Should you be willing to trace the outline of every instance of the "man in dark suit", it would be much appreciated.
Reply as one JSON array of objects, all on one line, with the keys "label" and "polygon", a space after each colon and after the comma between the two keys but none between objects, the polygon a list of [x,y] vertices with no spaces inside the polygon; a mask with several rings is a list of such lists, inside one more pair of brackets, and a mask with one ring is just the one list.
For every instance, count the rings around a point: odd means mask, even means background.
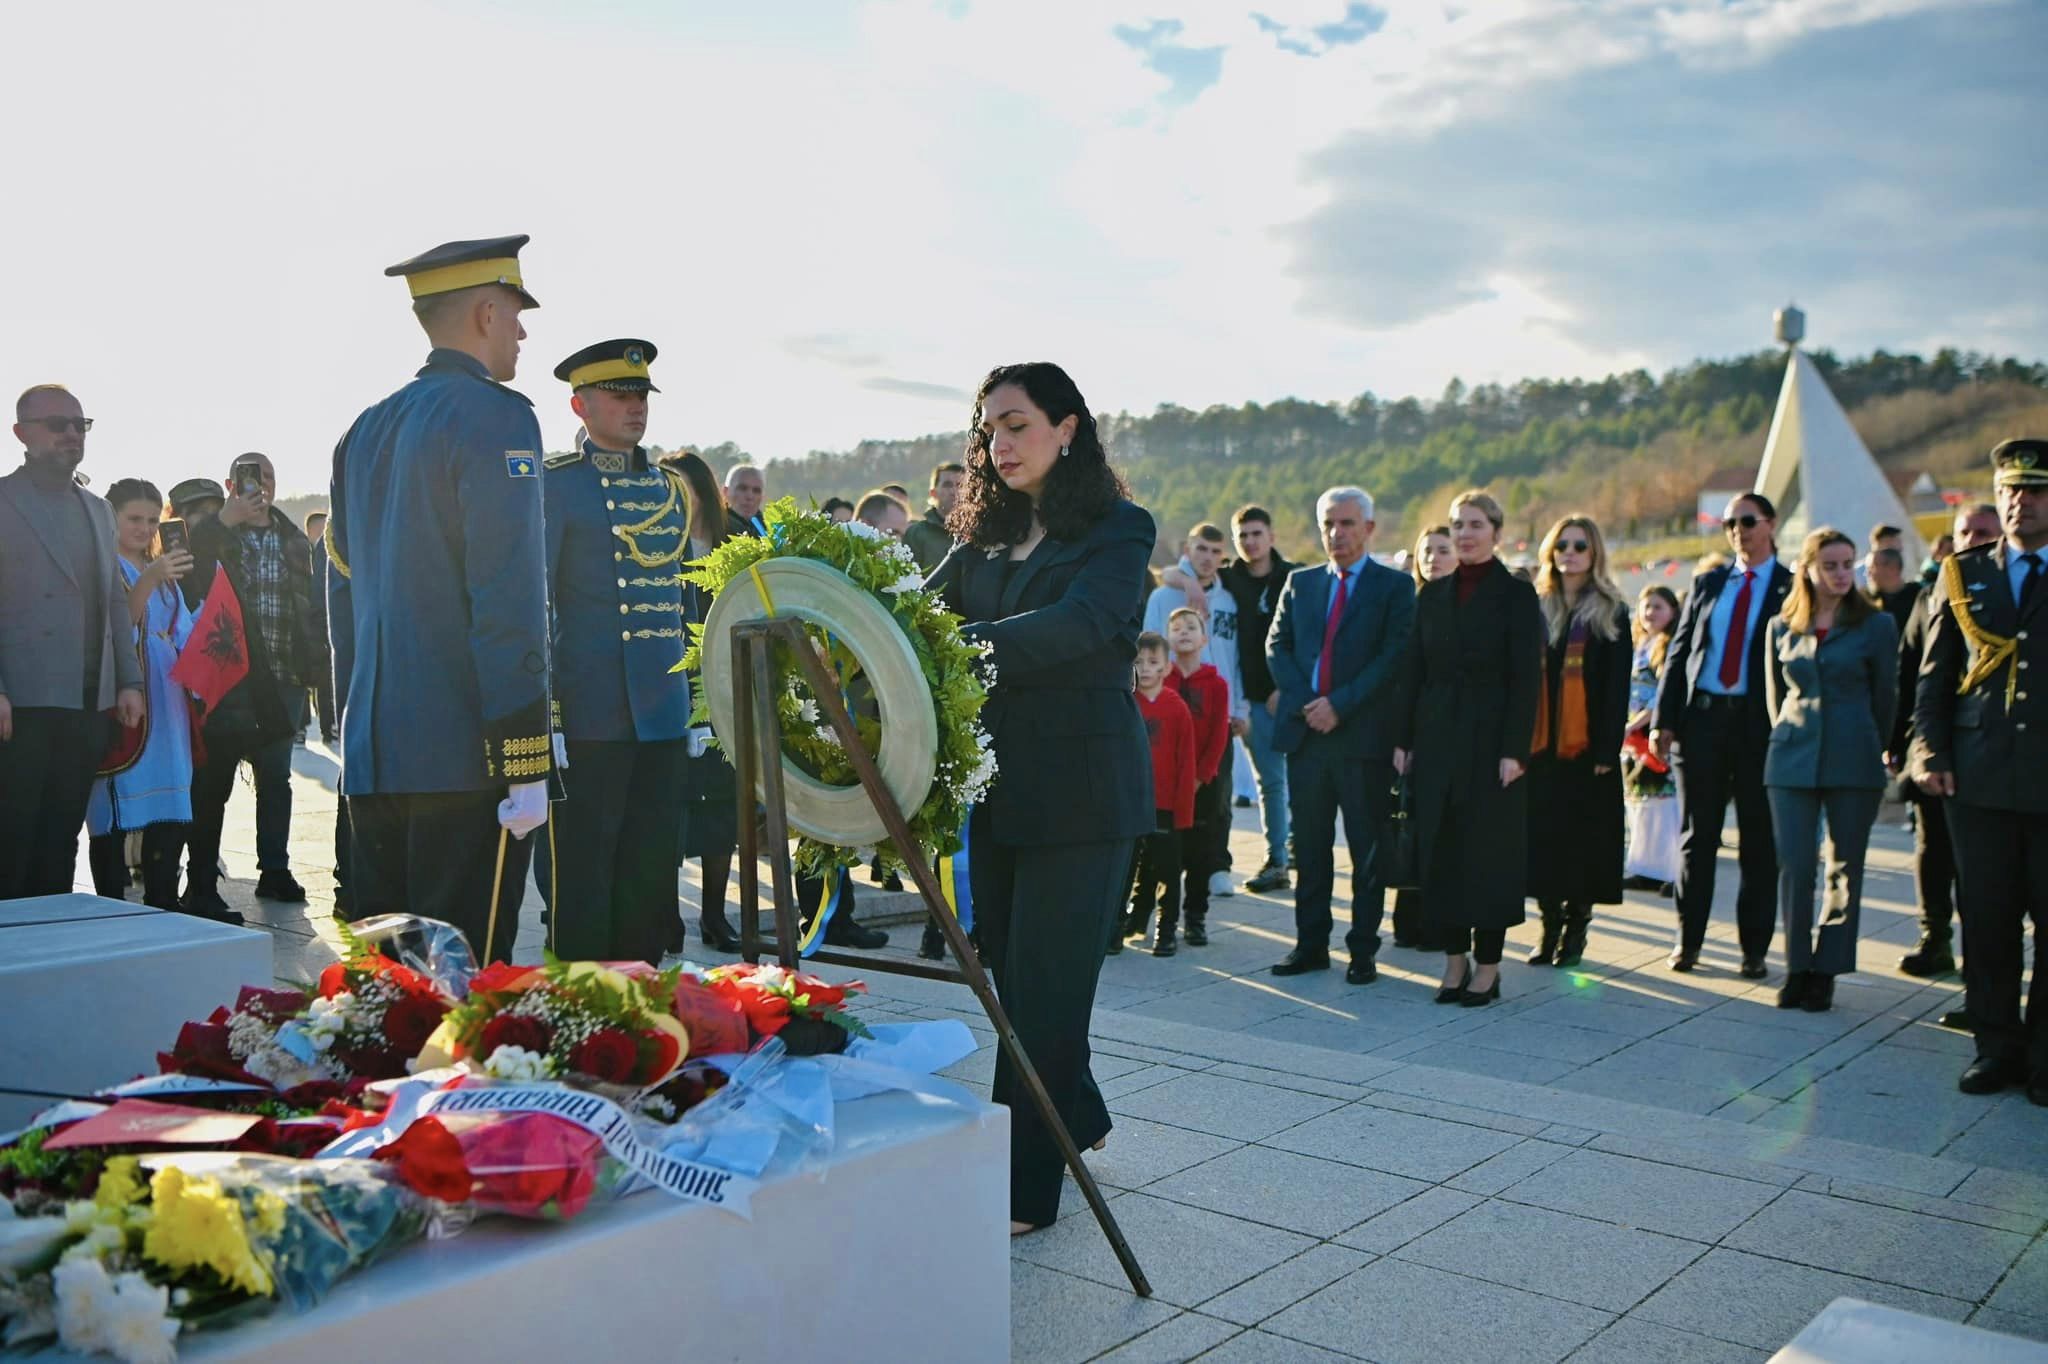
[{"label": "man in dark suit", "polygon": [[[2037,680],[2048,675],[2048,439],[2003,441],[1993,452],[2003,536],[1996,544],[1959,551],[1948,559],[1937,583],[1927,650],[1917,687],[1913,767],[1919,786],[1946,801],[1965,913],[1965,1000],[1978,1055],[1957,1082],[1964,1093],[1987,1094],[2022,1083],[2032,1104],[2048,1106],[2048,970],[2042,969],[2042,947],[2048,940],[2048,700]],[[2024,931],[2032,920],[2036,969],[2023,1016],[2020,985],[2026,962]]]},{"label": "man in dark suit", "polygon": [[761,512],[765,498],[764,476],[760,468],[751,464],[737,464],[728,472],[724,486],[726,505],[726,527],[728,535],[746,535],[765,537],[767,532]]},{"label": "man in dark suit", "polygon": [[17,400],[14,433],[24,447],[24,464],[0,480],[0,662],[0,899],[69,892],[73,887],[76,846],[98,760],[109,740],[105,712],[111,707],[129,728],[143,719],[142,677],[124,581],[116,567],[114,514],[104,499],[87,493],[76,474],[91,424],[76,397],[58,384],[32,387]]},{"label": "man in dark suit", "polygon": [[1681,929],[1669,963],[1674,971],[1689,972],[1696,966],[1712,908],[1717,861],[1728,804],[1735,803],[1740,841],[1740,880],[1736,903],[1742,977],[1762,980],[1776,919],[1776,854],[1763,770],[1770,729],[1764,697],[1765,627],[1779,612],[1791,584],[1791,572],[1775,558],[1776,509],[1762,493],[1749,492],[1730,500],[1722,523],[1735,561],[1697,576],[1669,648],[1660,681],[1652,740],[1660,756],[1672,761],[1681,800],[1681,867],[1676,896]]},{"label": "man in dark suit", "polygon": [[1347,936],[1349,983],[1364,984],[1375,980],[1383,886],[1376,864],[1376,842],[1392,781],[1391,740],[1376,710],[1390,687],[1413,628],[1416,596],[1407,576],[1374,563],[1367,555],[1375,524],[1372,498],[1356,487],[1337,487],[1323,493],[1316,507],[1327,563],[1293,571],[1282,590],[1266,641],[1266,656],[1278,697],[1272,747],[1287,756],[1289,804],[1296,856],[1296,946],[1271,971],[1283,977],[1328,968],[1336,820],[1341,812],[1353,867],[1352,926]]}]

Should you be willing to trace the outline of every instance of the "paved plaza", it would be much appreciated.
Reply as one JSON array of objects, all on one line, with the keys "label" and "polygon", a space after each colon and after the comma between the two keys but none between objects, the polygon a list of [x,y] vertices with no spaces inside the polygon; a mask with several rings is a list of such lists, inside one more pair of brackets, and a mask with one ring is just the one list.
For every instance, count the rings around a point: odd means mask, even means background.
[{"label": "paved plaza", "polygon": [[[1845,1295],[2048,1341],[2048,1113],[2017,1094],[1973,1099],[1954,1088],[1970,1042],[1937,1022],[1961,1001],[1958,981],[1916,982],[1894,968],[1915,935],[1908,832],[1880,825],[1871,856],[1859,974],[1842,980],[1832,1013],[1773,1008],[1783,960],[1773,953],[1770,982],[1741,981],[1732,925],[1733,857],[1724,857],[1718,914],[1698,973],[1669,973],[1670,902],[1645,894],[1597,912],[1584,966],[1570,973],[1523,966],[1536,923],[1511,934],[1501,1003],[1475,1011],[1432,1004],[1442,958],[1386,947],[1376,985],[1347,987],[1342,968],[1280,981],[1265,971],[1291,944],[1291,897],[1240,895],[1214,903],[1210,945],[1162,961],[1134,948],[1106,962],[1094,1021],[1095,1069],[1118,1126],[1090,1164],[1156,1289],[1150,1301],[1134,1297],[1076,1190],[1060,1224],[1012,1244],[1013,1355],[1020,1361],[1503,1361],[1761,1362],[1833,1299]],[[254,901],[253,797],[245,781],[229,806],[225,895],[275,936],[279,978],[306,978],[335,955],[330,883],[334,758],[318,744],[298,752],[293,865],[314,903],[292,908]],[[954,1074],[985,1095],[993,1037],[965,987],[873,974],[862,1016],[875,1020],[961,1016],[985,1043]],[[1240,877],[1259,860],[1255,811],[1238,810],[1234,846]],[[528,893],[515,955],[539,958],[539,898]],[[915,948],[916,927],[896,927],[890,953]],[[681,884],[694,926],[695,869]],[[914,1301],[913,1284],[877,1286]]]}]

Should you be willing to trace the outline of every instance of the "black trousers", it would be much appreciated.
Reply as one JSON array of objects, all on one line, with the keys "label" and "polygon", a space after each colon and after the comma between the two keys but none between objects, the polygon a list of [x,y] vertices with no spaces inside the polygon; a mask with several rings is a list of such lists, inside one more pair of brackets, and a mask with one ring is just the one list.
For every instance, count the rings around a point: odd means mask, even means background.
[{"label": "black trousers", "polygon": [[1444,932],[1445,945],[1443,949],[1447,955],[1461,955],[1470,950],[1477,965],[1498,965],[1503,958],[1506,929],[1476,929],[1460,926],[1450,928]]},{"label": "black trousers", "polygon": [[1205,921],[1209,905],[1209,880],[1213,873],[1229,868],[1227,847],[1231,818],[1231,783],[1227,748],[1224,761],[1214,780],[1197,786],[1192,826],[1178,833],[1181,845],[1179,866],[1186,887],[1180,907],[1189,923]]},{"label": "black trousers", "polygon": [[1326,951],[1333,928],[1334,842],[1338,818],[1341,814],[1352,865],[1352,923],[1345,943],[1354,960],[1371,961],[1379,949],[1385,889],[1376,859],[1378,828],[1390,814],[1391,764],[1384,760],[1342,756],[1328,737],[1311,732],[1287,761],[1289,811],[1294,844],[1296,949],[1305,952]]},{"label": "black trousers", "polygon": [[[2034,1075],[2048,1075],[2048,963],[2042,949],[2048,942],[2048,814],[1993,809],[1946,801],[1963,901],[1969,908],[1962,918],[1966,1007],[1979,1056],[2029,1066]],[[2026,927],[2031,920],[2035,956],[2032,987],[2022,1016],[2020,983],[2027,964]]]},{"label": "black trousers", "polygon": [[1956,909],[1957,864],[1946,811],[1947,801],[1939,798],[1917,798],[1914,811],[1915,877],[1923,937],[1945,941],[1951,938]]},{"label": "black trousers", "polygon": [[[353,916],[359,919],[390,913],[413,913],[449,922],[464,933],[480,965],[510,958],[535,839],[545,837],[545,829],[523,839],[505,838],[502,875],[498,877],[500,836],[497,810],[502,791],[445,792],[348,796],[352,843]],[[493,879],[500,881],[495,932],[490,931]]]},{"label": "black trousers", "polygon": [[92,781],[109,738],[107,717],[100,710],[24,707],[13,710],[13,738],[0,746],[0,900],[72,892],[74,885],[77,840],[84,822]]},{"label": "black trousers", "polygon": [[549,828],[536,834],[535,878],[550,912],[550,942],[563,959],[661,962],[678,912],[678,868],[686,787],[687,741],[603,741],[567,740],[568,766],[561,776],[567,797],[552,807]]},{"label": "black trousers", "polygon": [[338,798],[334,834],[335,863],[334,872],[334,896],[336,913],[345,920],[353,917],[352,833],[349,817],[349,802],[344,798]]},{"label": "black trousers", "polygon": [[1135,850],[1132,885],[1129,898],[1131,920],[1137,925],[1149,925],[1156,908],[1161,931],[1177,929],[1182,909],[1182,832],[1174,828],[1172,810],[1158,810],[1158,830],[1139,839]]},{"label": "black trousers", "polygon": [[[165,822],[149,825],[142,832],[143,903],[161,909],[177,908],[179,864],[189,826],[181,822]],[[90,838],[88,856],[96,893],[102,897],[125,900],[129,882],[125,854],[126,831],[117,830]]]},{"label": "black trousers", "polygon": [[330,674],[324,671],[313,686],[315,707],[322,737],[338,734],[333,682]]},{"label": "black trousers", "polygon": [[1740,841],[1736,918],[1743,957],[1761,959],[1769,950],[1775,929],[1777,865],[1771,813],[1762,778],[1767,745],[1752,731],[1744,704],[1717,704],[1688,713],[1685,734],[1673,764],[1681,803],[1681,864],[1677,893],[1681,948],[1696,953],[1704,942],[1714,897],[1716,866],[1728,804],[1734,802]]},{"label": "black trousers", "polygon": [[[972,815],[970,871],[980,953],[1018,1037],[1077,1147],[1087,1148],[1110,1131],[1110,1117],[1090,1069],[1089,1024],[1105,948],[1128,880],[1132,839],[1020,847],[995,842],[985,805]],[[997,1053],[992,1098],[1011,1109],[1011,1217],[1035,1226],[1056,1221],[1065,1162],[1005,1054]]]}]

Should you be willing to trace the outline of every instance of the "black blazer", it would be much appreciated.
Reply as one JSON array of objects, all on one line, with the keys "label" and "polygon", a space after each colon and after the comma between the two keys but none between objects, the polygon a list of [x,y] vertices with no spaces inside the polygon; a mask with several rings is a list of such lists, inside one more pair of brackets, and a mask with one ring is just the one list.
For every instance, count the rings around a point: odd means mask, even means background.
[{"label": "black blazer", "polygon": [[[1925,654],[1916,689],[1913,749],[1917,769],[1955,774],[1956,804],[2040,815],[2048,810],[2048,696],[2035,679],[2048,679],[2048,593],[2037,589],[2024,612],[2014,598],[2008,572],[2009,544],[2003,540],[1953,555],[1934,587]],[[2012,653],[1980,677],[1970,677],[1985,653],[1957,624],[1958,609],[1947,589],[1949,571],[1959,573],[1968,615],[1985,635],[2012,641]]]},{"label": "black blazer", "polygon": [[[1711,620],[1714,605],[1734,572],[1732,565],[1720,566],[1698,576],[1693,583],[1666,654],[1655,710],[1654,728],[1672,733],[1683,746],[1686,719],[1701,670],[1712,653]],[[1765,696],[1766,642],[1769,622],[1778,616],[1791,587],[1793,570],[1776,561],[1756,625],[1746,640],[1748,686],[1743,714],[1753,738],[1759,745],[1767,741],[1770,725]]]},{"label": "black blazer", "polygon": [[1146,569],[1157,535],[1152,515],[1128,501],[1119,501],[1080,539],[1069,542],[1047,536],[1022,563],[966,544],[954,547],[927,584],[965,621],[964,635],[993,644],[996,682],[982,716],[997,757],[998,773],[985,801],[995,841],[1016,846],[1133,839],[1156,828],[1149,744],[1133,694],[1132,665],[1149,583]]}]

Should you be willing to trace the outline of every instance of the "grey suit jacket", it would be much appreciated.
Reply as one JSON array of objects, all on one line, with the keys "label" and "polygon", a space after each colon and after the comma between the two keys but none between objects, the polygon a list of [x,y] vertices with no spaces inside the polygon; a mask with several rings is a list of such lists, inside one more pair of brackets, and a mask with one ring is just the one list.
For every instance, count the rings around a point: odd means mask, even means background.
[{"label": "grey suit jacket", "polygon": [[83,635],[86,601],[103,601],[100,673],[96,709],[113,707],[118,689],[141,688],[142,680],[125,584],[117,568],[113,512],[104,499],[76,490],[85,506],[94,539],[99,572],[91,582],[76,582],[67,558],[48,540],[49,529],[31,514],[25,466],[0,478],[0,692],[16,707],[79,708],[86,643]]},{"label": "grey suit jacket", "polygon": [[1781,615],[1768,624],[1766,690],[1771,729],[1764,776],[1766,786],[1810,788],[1884,788],[1889,777],[1882,758],[1893,723],[1898,691],[1898,629],[1889,615],[1880,610],[1847,627],[1836,626],[1824,643],[1809,633],[1795,633]]}]

